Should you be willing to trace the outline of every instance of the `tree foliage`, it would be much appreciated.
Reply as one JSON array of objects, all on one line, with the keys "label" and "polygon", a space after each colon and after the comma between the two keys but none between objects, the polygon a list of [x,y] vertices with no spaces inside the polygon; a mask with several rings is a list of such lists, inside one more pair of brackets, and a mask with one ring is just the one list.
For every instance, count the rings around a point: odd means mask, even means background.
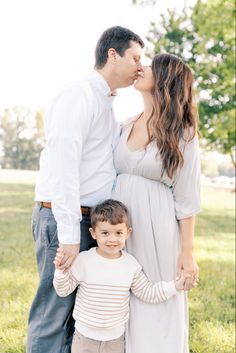
[{"label": "tree foliage", "polygon": [[0,118],[0,140],[2,148],[2,154],[0,160],[0,164],[2,168],[21,169],[38,169],[39,154],[43,146],[44,141],[43,124],[43,115],[41,111],[34,113],[27,108],[18,106],[12,108],[6,109]]},{"label": "tree foliage", "polygon": [[192,9],[186,7],[180,15],[174,10],[169,10],[167,16],[162,15],[160,24],[151,23],[147,39],[152,44],[152,48],[148,50],[147,55],[152,58],[156,54],[166,52],[179,56],[191,67],[194,73],[196,81],[196,87],[199,106],[200,130],[203,136],[211,148],[216,148],[224,153],[233,155],[235,147],[235,86],[234,71],[235,57],[234,53],[235,47],[234,21],[235,11],[233,0],[209,0],[205,2],[198,0],[196,4]]}]

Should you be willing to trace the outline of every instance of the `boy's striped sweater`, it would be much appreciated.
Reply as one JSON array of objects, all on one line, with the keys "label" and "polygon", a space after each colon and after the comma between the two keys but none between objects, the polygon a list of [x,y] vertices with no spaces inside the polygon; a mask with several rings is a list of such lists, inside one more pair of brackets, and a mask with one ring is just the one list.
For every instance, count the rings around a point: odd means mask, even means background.
[{"label": "boy's striped sweater", "polygon": [[116,259],[110,259],[102,257],[97,252],[95,247],[87,251],[81,252],[77,257],[69,271],[64,273],[60,270],[56,269],[53,282],[57,294],[62,297],[69,295],[78,286],[73,314],[73,316],[76,321],[76,327],[81,333],[90,338],[103,341],[118,338],[124,331],[124,324],[128,321],[129,315],[129,303],[130,291],[141,300],[150,303],[158,303],[166,300],[177,293],[175,286],[174,281],[153,283],[149,281],[142,270],[141,266],[133,256],[124,251],[122,252],[122,256]]}]

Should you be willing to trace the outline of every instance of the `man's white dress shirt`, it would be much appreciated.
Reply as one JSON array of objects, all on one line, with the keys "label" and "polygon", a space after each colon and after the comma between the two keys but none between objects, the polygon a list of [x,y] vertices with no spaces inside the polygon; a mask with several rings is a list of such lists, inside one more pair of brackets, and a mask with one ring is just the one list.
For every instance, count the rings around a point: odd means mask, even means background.
[{"label": "man's white dress shirt", "polygon": [[113,162],[113,150],[115,142],[119,134],[119,124],[115,121],[112,109],[112,98],[109,86],[102,76],[94,70],[86,79],[64,91],[54,99],[45,116],[45,125],[46,145],[40,156],[40,169],[37,179],[35,191],[35,201],[51,202],[53,213],[57,223],[58,237],[60,244],[74,244],[80,242],[80,222],[82,217],[80,206],[92,206],[110,197],[116,174]]}]

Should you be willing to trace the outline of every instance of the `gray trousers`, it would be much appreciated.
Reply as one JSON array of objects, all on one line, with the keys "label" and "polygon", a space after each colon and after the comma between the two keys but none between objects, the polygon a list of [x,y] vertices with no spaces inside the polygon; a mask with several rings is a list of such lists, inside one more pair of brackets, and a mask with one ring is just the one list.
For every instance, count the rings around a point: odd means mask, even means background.
[{"label": "gray trousers", "polygon": [[75,329],[75,331],[72,344],[72,353],[124,353],[124,334],[120,337],[119,338],[107,341],[99,341],[88,338],[82,335],[78,332]]},{"label": "gray trousers", "polygon": [[[44,208],[38,205],[35,205],[32,216],[32,231],[35,243],[37,264],[39,275],[39,285],[30,310],[28,324],[27,347],[26,353],[71,353],[71,344],[74,331],[74,321],[72,314],[75,297],[75,292],[64,298],[60,298],[56,293],[53,286],[54,266],[53,262],[58,245],[57,229],[57,225],[51,209]],[[86,216],[81,220],[81,251],[87,250],[93,246],[96,246],[89,232],[90,222],[90,217]]]}]

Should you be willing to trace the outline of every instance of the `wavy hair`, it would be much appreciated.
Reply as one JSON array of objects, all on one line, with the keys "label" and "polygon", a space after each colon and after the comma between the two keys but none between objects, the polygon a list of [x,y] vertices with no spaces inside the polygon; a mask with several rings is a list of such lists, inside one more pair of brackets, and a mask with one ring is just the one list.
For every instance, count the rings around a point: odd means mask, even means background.
[{"label": "wavy hair", "polygon": [[166,172],[169,177],[172,178],[177,169],[183,165],[184,161],[179,145],[180,140],[186,138],[186,132],[188,132],[188,141],[192,140],[197,132],[198,118],[196,106],[193,101],[193,76],[189,67],[180,59],[174,55],[166,54],[155,55],[152,61],[152,71],[154,78],[154,87],[152,92],[154,100],[154,104],[153,111],[147,123],[149,138],[149,142],[156,141],[159,153],[163,163],[163,168],[162,173]]}]

